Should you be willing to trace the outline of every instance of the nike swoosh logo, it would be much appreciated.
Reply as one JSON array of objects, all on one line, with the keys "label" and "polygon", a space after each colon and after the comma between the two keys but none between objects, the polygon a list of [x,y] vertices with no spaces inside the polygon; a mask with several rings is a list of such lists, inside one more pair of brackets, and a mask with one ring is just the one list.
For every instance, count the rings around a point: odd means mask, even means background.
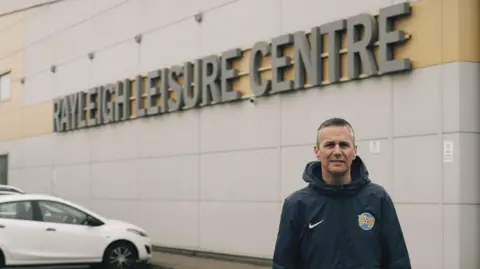
[{"label": "nike swoosh logo", "polygon": [[313,224],[309,224],[309,228],[312,229],[322,223],[323,223],[324,220],[321,220],[321,221],[312,225]]}]

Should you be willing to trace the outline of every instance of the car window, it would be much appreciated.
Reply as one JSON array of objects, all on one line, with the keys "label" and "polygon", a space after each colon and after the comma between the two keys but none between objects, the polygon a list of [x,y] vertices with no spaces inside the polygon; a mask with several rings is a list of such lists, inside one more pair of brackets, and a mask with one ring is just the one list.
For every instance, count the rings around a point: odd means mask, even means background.
[{"label": "car window", "polygon": [[4,218],[22,220],[33,220],[33,212],[30,201],[19,201],[17,202],[9,202],[0,204],[0,218]]},{"label": "car window", "polygon": [[44,222],[49,222],[67,224],[84,224],[86,219],[88,215],[82,211],[62,203],[51,201],[39,201],[38,203],[40,210],[40,212]]}]

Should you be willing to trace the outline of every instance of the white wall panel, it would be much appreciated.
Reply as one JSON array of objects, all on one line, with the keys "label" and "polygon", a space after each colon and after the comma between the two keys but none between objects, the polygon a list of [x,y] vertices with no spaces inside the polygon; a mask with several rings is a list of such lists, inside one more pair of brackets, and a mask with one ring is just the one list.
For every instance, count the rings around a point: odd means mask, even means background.
[{"label": "white wall panel", "polygon": [[148,33],[143,36],[141,46],[140,56],[141,66],[140,68],[142,73],[145,73],[174,65],[178,65],[182,66],[186,61],[194,62],[194,60],[200,57],[200,44],[199,40],[200,36],[200,27],[193,19],[189,19]]},{"label": "white wall panel", "polygon": [[90,170],[90,164],[79,164],[77,165],[67,165],[55,167],[53,173],[54,173],[52,183],[52,192],[54,195],[58,195],[65,199],[76,201],[85,201],[91,199],[90,194],[91,187]]},{"label": "white wall panel", "polygon": [[140,14],[143,14],[139,19],[142,30],[149,31],[171,25],[176,25],[188,20],[193,20],[194,15],[199,12],[203,12],[207,14],[212,10],[219,9],[232,3],[237,2],[237,0],[204,0],[200,1],[196,0],[182,0],[181,2],[174,0],[140,0],[141,8]]},{"label": "white wall panel", "polygon": [[307,90],[302,90],[290,95],[281,96],[282,102],[282,112],[281,116],[282,122],[282,145],[295,145],[314,144],[316,140],[316,130],[323,121],[331,117],[345,117],[351,124],[355,126],[356,138],[361,139],[384,138],[388,137],[390,128],[391,114],[391,77],[380,77],[328,86],[329,87],[315,88]]},{"label": "white wall panel", "polygon": [[80,131],[63,134],[56,135],[53,139],[52,147],[53,155],[53,161],[55,165],[82,164],[88,164],[91,160],[91,154],[92,150],[89,144],[89,137],[88,130],[78,130]]},{"label": "white wall panel", "polygon": [[274,37],[280,33],[280,2],[277,0],[241,0],[214,10],[206,14],[201,29],[201,54],[205,56],[211,54],[218,54],[226,50],[240,47],[240,48],[252,46],[256,41],[267,41]]},{"label": "white wall panel", "polygon": [[279,203],[275,202],[256,203],[238,202],[205,202],[201,204],[200,218],[200,247],[202,250],[241,255],[271,258],[273,251],[277,230],[280,213],[280,208]]},{"label": "white wall panel", "polygon": [[454,132],[458,131],[469,132],[480,132],[480,121],[476,119],[480,113],[480,106],[477,104],[480,99],[480,77],[476,74],[480,74],[480,65],[476,63],[459,62],[443,65],[442,85],[443,103],[443,130],[446,132]]},{"label": "white wall panel", "polygon": [[12,140],[14,141],[10,141],[0,142],[0,155],[8,154],[8,163],[9,169],[13,169],[20,168],[24,165],[24,162],[22,146],[22,140]]},{"label": "white wall panel", "polygon": [[[357,142],[358,150],[358,156],[360,156],[364,162],[369,172],[369,177],[371,181],[384,187],[388,191],[390,196],[395,200],[394,191],[394,180],[392,176],[393,162],[393,142],[384,138],[383,140],[373,140],[359,141]],[[378,153],[375,148],[372,151],[370,144],[375,143],[379,144]]]},{"label": "white wall panel", "polygon": [[159,203],[170,201],[198,201],[199,197],[200,174],[199,159],[199,155],[184,155],[183,156],[156,158],[145,158],[137,160],[137,194],[140,199],[151,201],[155,200]]},{"label": "white wall panel", "polygon": [[442,71],[443,65],[426,68],[420,69],[410,74],[401,75],[393,77],[394,93],[393,103],[394,113],[393,119],[394,125],[394,136],[407,136],[433,134],[440,131],[441,117],[441,85]]},{"label": "white wall panel", "polygon": [[446,205],[444,208],[444,214],[443,219],[444,227],[443,231],[444,249],[443,264],[444,268],[459,269],[475,269],[480,267],[480,257],[478,254],[478,250],[480,247],[480,232],[478,228],[480,225],[480,205]]},{"label": "white wall panel", "polygon": [[105,162],[92,164],[90,168],[91,182],[91,195],[93,199],[112,199],[123,200],[121,199],[133,200],[137,198],[137,185],[136,174],[137,164],[135,160],[131,160],[127,161]]},{"label": "white wall panel", "polygon": [[408,247],[412,266],[412,268],[442,268],[442,206],[438,204],[436,205],[408,204],[400,204],[396,206],[397,211]]},{"label": "white wall panel", "polygon": [[54,97],[55,88],[54,79],[54,75],[48,70],[44,70],[34,75],[29,77],[24,86],[24,96],[23,104],[27,106],[32,105],[43,102],[52,100]]},{"label": "white wall panel", "polygon": [[143,210],[137,210],[137,221],[148,233],[152,237],[153,244],[172,247],[192,249],[199,249],[199,231],[200,227],[199,220],[199,207],[198,202],[192,202],[166,201],[162,202],[156,201],[140,201],[137,206]]},{"label": "white wall panel", "polygon": [[198,110],[188,110],[190,111],[172,113],[167,115],[161,115],[155,117],[136,119],[137,128],[137,140],[138,146],[137,151],[139,157],[154,157],[169,156],[198,153],[199,149],[200,137],[199,132],[200,118]]},{"label": "white wall panel", "polygon": [[124,41],[129,38],[131,39],[141,31],[140,24],[140,18],[144,15],[140,13],[140,7],[142,3],[142,0],[125,0],[121,1],[117,0],[111,0],[107,1],[94,1],[94,9],[98,12],[102,10],[108,9],[92,19],[93,30],[91,34],[91,38],[92,48],[96,50],[107,48],[112,45]]},{"label": "white wall panel", "polygon": [[254,104],[247,102],[231,103],[202,108],[200,112],[200,126],[201,152],[209,152],[258,148],[275,147],[279,145],[280,133],[280,119],[279,115],[280,109],[280,101],[278,96],[274,96],[270,98],[263,98]]},{"label": "white wall panel", "polygon": [[[440,136],[433,136],[424,136],[404,138],[395,138],[393,142],[394,152],[394,183],[394,193],[396,201],[408,203],[408,202],[421,203],[437,203],[442,201],[442,144]],[[413,151],[421,148],[421,152]]]},{"label": "white wall panel", "polygon": [[234,201],[253,201],[258,202],[275,201],[279,201],[280,166],[279,151],[278,147],[273,149],[254,150],[207,154],[202,154],[201,159],[201,199],[207,201],[217,201],[221,202]]},{"label": "white wall panel", "polygon": [[289,32],[301,30],[308,30],[313,26],[318,26],[322,24],[345,18],[363,13],[375,13],[381,8],[392,4],[391,0],[367,0],[363,1],[339,0],[333,2],[328,0],[299,0],[295,1],[287,0],[279,0],[281,3],[281,22],[282,32]]},{"label": "white wall panel", "polygon": [[314,154],[313,145],[306,146],[302,146],[282,147],[281,150],[281,201],[295,191],[304,187],[308,185],[303,179],[303,173],[307,163],[311,161],[316,160]]},{"label": "white wall panel", "polygon": [[42,136],[38,136],[23,140],[24,141],[18,141],[23,145],[21,146],[23,161],[22,167],[52,166],[54,153],[53,155],[54,136],[50,135],[44,135]]},{"label": "white wall panel", "polygon": [[87,58],[87,54],[95,50],[95,42],[96,38],[93,34],[94,25],[91,20],[86,20],[72,26],[65,30],[60,32],[51,38],[53,41],[53,62],[56,64],[62,64],[67,63],[81,57]]},{"label": "white wall panel", "polygon": [[52,81],[53,93],[53,97],[59,97],[78,92],[79,91],[86,91],[88,87],[95,86],[93,80],[94,71],[92,70],[93,64],[86,56],[76,60],[63,65],[59,66],[53,75],[49,70],[48,73]]},{"label": "white wall panel", "polygon": [[49,194],[53,194],[53,181],[54,175],[52,166],[40,166],[34,167],[23,168],[20,175],[17,179],[17,181],[13,181],[11,185],[17,186],[26,192],[30,193]]},{"label": "white wall panel", "polygon": [[53,43],[52,39],[46,39],[46,40],[31,46],[27,46],[24,50],[24,74],[30,81],[30,78],[41,72],[50,70],[50,66],[54,64],[53,59]]},{"label": "white wall panel", "polygon": [[95,53],[95,59],[92,63],[94,72],[92,78],[95,86],[108,83],[115,82],[115,81],[136,76],[139,72],[139,45],[132,39],[114,46],[106,50],[103,50]]},{"label": "white wall panel", "polygon": [[476,204],[480,204],[480,167],[477,162],[480,158],[480,153],[478,149],[480,148],[480,135],[475,133],[457,133],[444,135],[444,140],[453,142],[453,158],[452,162],[445,163],[443,167],[444,178],[443,183],[443,198],[445,203]]}]

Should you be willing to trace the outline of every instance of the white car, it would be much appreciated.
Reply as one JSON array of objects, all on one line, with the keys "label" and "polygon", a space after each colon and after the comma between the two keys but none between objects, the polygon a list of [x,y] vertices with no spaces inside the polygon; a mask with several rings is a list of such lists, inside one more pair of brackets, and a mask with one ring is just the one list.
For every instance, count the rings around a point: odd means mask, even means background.
[{"label": "white car", "polygon": [[124,269],[136,267],[149,266],[152,248],[150,239],[144,230],[131,224],[116,220],[107,219],[85,208],[60,198],[46,195],[23,194],[21,195],[0,195],[0,268],[12,266],[25,266],[90,265],[94,267],[109,269],[113,268]]},{"label": "white car", "polygon": [[22,190],[19,188],[9,185],[1,185],[0,183],[0,195],[17,194],[24,194],[23,190]]}]

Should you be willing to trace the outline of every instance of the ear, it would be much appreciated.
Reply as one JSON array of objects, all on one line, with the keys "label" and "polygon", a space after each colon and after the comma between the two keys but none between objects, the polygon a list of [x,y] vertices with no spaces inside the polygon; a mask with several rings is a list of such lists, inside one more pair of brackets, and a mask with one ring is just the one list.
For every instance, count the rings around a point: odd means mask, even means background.
[{"label": "ear", "polygon": [[356,159],[357,155],[358,147],[356,144],[354,147],[354,154],[353,159]]},{"label": "ear", "polygon": [[314,154],[317,160],[320,160],[320,151],[318,147],[318,146],[315,145],[314,148]]}]

